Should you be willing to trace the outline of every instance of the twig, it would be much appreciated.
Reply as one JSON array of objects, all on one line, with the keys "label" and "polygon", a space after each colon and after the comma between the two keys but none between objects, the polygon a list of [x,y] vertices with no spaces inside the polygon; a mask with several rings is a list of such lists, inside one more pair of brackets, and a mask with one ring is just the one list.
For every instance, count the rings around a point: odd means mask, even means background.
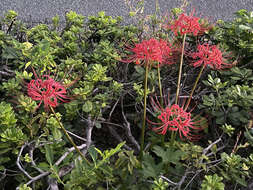
[{"label": "twig", "polygon": [[31,160],[32,165],[38,172],[43,173],[44,173],[44,171],[37,167],[37,166],[33,158],[33,153],[35,149],[35,146],[31,146],[30,150],[29,151],[29,156]]},{"label": "twig", "polygon": [[[118,126],[122,128],[122,126],[121,125],[110,122],[111,120],[112,115],[116,107],[117,106],[120,99],[119,97],[116,102],[113,106],[110,112],[108,119],[107,120],[109,121],[103,121],[101,122],[107,124],[107,128],[108,127],[110,132],[112,135],[113,136],[120,142],[123,142],[123,140],[114,128],[111,126],[109,125],[113,125]],[[122,146],[129,150],[131,150],[133,149],[129,147],[129,146],[125,144]]]},{"label": "twig", "polygon": [[88,119],[86,120],[87,124],[86,133],[86,150],[85,148],[82,152],[84,156],[87,152],[92,142],[91,135],[92,137],[92,131],[94,126],[94,122],[91,120],[91,116],[88,116]]},{"label": "twig", "polygon": [[14,76],[14,75],[4,71],[0,71],[0,75],[7,76]]},{"label": "twig", "polygon": [[123,126],[118,124],[107,121],[103,121],[102,119],[97,120],[101,123],[103,123],[108,125],[112,125],[118,127],[123,128]]},{"label": "twig", "polygon": [[[54,165],[58,166],[69,154],[75,150],[75,147],[71,147],[73,148],[70,148],[56,161]],[[82,144],[82,145],[76,147],[81,150],[85,148],[86,146],[86,144]]]},{"label": "twig", "polygon": [[2,176],[0,178],[0,183],[6,176],[6,170],[5,168],[3,172],[4,173],[0,172]]},{"label": "twig", "polygon": [[[123,142],[123,140],[113,127],[112,127],[108,125],[108,128],[110,132],[119,142]],[[132,148],[125,144],[122,146],[129,150],[132,150]]]},{"label": "twig", "polygon": [[73,136],[83,141],[86,141],[86,139],[79,136],[67,130],[66,129],[67,133],[68,133]]},{"label": "twig", "polygon": [[212,143],[202,151],[202,154],[205,155],[206,155],[206,154],[213,146],[221,141],[221,137]]},{"label": "twig", "polygon": [[59,172],[59,176],[62,177],[66,175],[67,174],[72,171],[72,170],[75,166],[74,167],[74,163],[73,161],[70,165],[62,167]]},{"label": "twig", "polygon": [[47,189],[50,190],[59,190],[58,183],[57,184],[57,179],[53,178],[49,176],[48,179],[48,183],[49,185]]},{"label": "twig", "polygon": [[34,178],[30,176],[23,168],[20,163],[20,158],[24,149],[28,144],[29,143],[25,143],[21,148],[18,155],[16,163],[18,167],[29,179],[33,179]]},{"label": "twig", "polygon": [[[203,169],[199,170],[198,169],[195,173],[195,174],[192,178],[187,184],[184,189],[185,190],[187,190],[187,188],[192,182],[197,175],[198,175],[203,171],[205,170]],[[207,164],[215,163],[215,164],[208,167],[207,166],[207,170],[211,168],[216,166],[222,162],[222,159],[218,159],[220,160],[216,160],[208,163]]]},{"label": "twig", "polygon": [[192,177],[192,178],[187,184],[184,189],[185,190],[188,188],[188,187],[192,182],[197,175],[199,175],[199,173],[203,170],[198,171],[200,170],[196,171],[195,175]]},{"label": "twig", "polygon": [[237,150],[238,143],[241,135],[242,133],[242,132],[241,130],[237,136],[236,142],[232,151],[232,153],[235,153]]},{"label": "twig", "polygon": [[[220,147],[215,151],[218,152],[224,149],[226,147],[224,146]],[[214,154],[214,152],[211,152],[205,155],[208,157]]]},{"label": "twig", "polygon": [[162,176],[158,176],[163,179],[169,183],[173,185],[177,185],[178,184],[174,182],[164,176],[160,175]]},{"label": "twig", "polygon": [[111,112],[110,112],[108,120],[111,121],[111,118],[114,111],[120,99],[119,97],[116,102],[112,108]]},{"label": "twig", "polygon": [[[207,153],[211,148],[222,140],[220,136],[217,140],[212,143],[207,147],[204,149],[203,148],[202,154],[206,156]],[[203,160],[203,159],[202,157],[199,163],[202,164]]]},{"label": "twig", "polygon": [[[202,154],[206,156],[209,156],[213,154],[214,153],[210,153],[208,155],[207,153],[214,145],[219,143],[222,140],[221,137],[215,141],[209,145],[209,146],[204,149],[203,148]],[[195,173],[191,180],[188,182],[184,189],[185,190],[187,189],[190,184],[191,184],[195,177],[201,173],[201,172],[205,170],[203,169],[195,171]],[[217,165],[222,161],[220,158],[219,160],[215,160],[208,163],[204,163],[206,166],[206,164],[210,164],[215,163],[215,164],[210,166],[209,168],[208,166],[208,169]],[[203,158],[198,162],[201,164],[202,164],[203,160]],[[224,147],[225,146],[221,147],[218,151],[222,150]]]},{"label": "twig", "polygon": [[26,185],[29,185],[34,182],[50,174],[52,172],[45,172],[37,176],[32,178],[29,182],[26,183]]},{"label": "twig", "polygon": [[[36,181],[45,176],[49,175],[52,172],[44,172],[41,170],[40,174],[41,172],[41,174],[35,177],[31,177],[23,168],[20,163],[20,158],[25,147],[30,145],[32,143],[25,143],[21,148],[19,152],[18,157],[16,163],[18,167],[18,168],[31,180],[27,182],[26,185],[28,185]],[[18,190],[19,190],[19,187],[15,188]]]},{"label": "twig", "polygon": [[182,185],[184,182],[188,174],[193,173],[188,171],[190,170],[188,168],[185,173],[182,177],[181,179],[177,184],[177,189],[180,190]]},{"label": "twig", "polygon": [[123,96],[121,99],[121,103],[122,115],[124,119],[124,121],[125,121],[123,125],[124,125],[127,135],[129,139],[136,147],[138,151],[140,150],[140,146],[136,140],[133,136],[131,132],[130,125],[130,124],[127,119],[124,112],[123,105]]},{"label": "twig", "polygon": [[42,143],[34,146],[36,147],[34,148],[38,148],[46,145],[47,144],[53,144],[55,142],[51,142],[41,141]]},{"label": "twig", "polygon": [[[38,168],[36,168],[41,174],[35,177],[31,177],[29,182],[26,183],[26,185],[28,185],[50,174],[52,172],[45,172]],[[63,160],[72,152],[75,151],[75,147],[71,147],[73,148],[69,148],[67,152],[66,152],[56,161],[54,165],[58,166],[59,165],[60,165]],[[52,189],[52,185],[53,185],[55,190],[56,190],[58,186],[53,182],[55,181],[50,181],[50,180],[49,178],[50,183],[49,187],[51,188],[49,189]],[[81,150],[86,147],[86,144],[82,144],[82,145],[76,147]],[[30,149],[30,157],[34,155],[32,154],[33,150],[31,151]],[[36,164],[32,162],[32,165],[35,166],[36,166]],[[64,173],[60,171],[59,173],[62,173],[60,174]],[[71,167],[71,170],[73,167],[75,166]],[[33,159],[32,160],[33,162]]]}]

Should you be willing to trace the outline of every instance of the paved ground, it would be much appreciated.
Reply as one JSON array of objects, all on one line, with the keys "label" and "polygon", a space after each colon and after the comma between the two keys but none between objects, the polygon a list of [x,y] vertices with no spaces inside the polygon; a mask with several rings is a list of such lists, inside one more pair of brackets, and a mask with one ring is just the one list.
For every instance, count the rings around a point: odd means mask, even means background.
[{"label": "paved ground", "polygon": [[[127,22],[129,21],[128,16],[127,17],[129,10],[124,2],[126,0],[0,0],[0,17],[5,12],[10,9],[14,10],[19,13],[19,18],[25,21],[42,22],[46,19],[50,20],[49,19],[57,14],[62,18],[64,18],[64,13],[70,10],[76,11],[76,12],[86,16],[89,15],[95,15],[99,11],[104,10],[107,15],[118,16],[123,16]],[[234,12],[240,9],[247,9],[252,11],[253,7],[253,0],[187,0],[190,2],[191,6],[195,8],[197,12],[204,16],[206,16],[212,20],[222,19],[225,20],[230,20],[232,17]],[[164,12],[180,5],[183,0],[159,0],[160,7],[162,12]],[[155,0],[145,0],[145,13],[149,14],[155,11]],[[139,1],[137,0],[130,0],[133,1]]]}]

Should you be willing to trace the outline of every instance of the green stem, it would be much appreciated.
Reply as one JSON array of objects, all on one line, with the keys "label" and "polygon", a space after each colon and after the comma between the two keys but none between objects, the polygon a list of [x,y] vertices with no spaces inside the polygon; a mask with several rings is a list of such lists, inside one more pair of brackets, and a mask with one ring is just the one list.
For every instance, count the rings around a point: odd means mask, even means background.
[{"label": "green stem", "polygon": [[186,34],[184,34],[183,38],[183,42],[181,56],[180,64],[179,69],[178,79],[177,86],[176,97],[175,104],[179,104],[178,103],[180,88],[181,78],[182,72],[183,58],[184,54],[185,42],[186,38]]},{"label": "green stem", "polygon": [[162,108],[163,106],[163,100],[162,87],[160,73],[160,66],[157,67],[158,77],[159,88],[160,94],[160,102]]},{"label": "green stem", "polygon": [[91,165],[90,163],[81,152],[71,138],[68,134],[62,123],[61,123],[54,110],[51,106],[49,106],[55,117],[58,123],[63,131],[67,138],[74,147],[75,149],[86,162],[90,165]]},{"label": "green stem", "polygon": [[[157,68],[158,76],[159,89],[160,93],[160,104],[162,108],[164,103],[163,100],[162,87],[160,73],[160,67],[159,64]],[[165,139],[165,135],[162,135],[162,145],[164,146]]]},{"label": "green stem", "polygon": [[140,155],[140,160],[142,160],[144,147],[144,142],[145,130],[146,118],[146,114],[147,98],[147,87],[148,75],[149,67],[149,63],[147,63],[146,66],[145,74],[144,85],[144,104],[143,119],[142,127],[141,132],[141,140]]},{"label": "green stem", "polygon": [[[184,51],[186,38],[186,34],[184,34],[183,39],[182,49],[180,63],[179,67],[178,80],[177,84],[176,97],[175,104],[178,104],[179,99],[180,85],[181,81],[182,69],[183,61]],[[171,145],[175,144],[174,143],[175,138],[176,134],[176,132],[174,131],[172,131],[171,136]]]},{"label": "green stem", "polygon": [[192,98],[192,96],[197,86],[199,80],[202,74],[205,67],[204,63],[203,66],[202,66],[200,71],[197,77],[193,87],[190,94],[185,107],[184,110],[187,110],[188,107]]},{"label": "green stem", "polygon": [[171,136],[170,143],[172,147],[174,144],[175,139],[176,135],[176,132],[174,131],[172,131]]}]

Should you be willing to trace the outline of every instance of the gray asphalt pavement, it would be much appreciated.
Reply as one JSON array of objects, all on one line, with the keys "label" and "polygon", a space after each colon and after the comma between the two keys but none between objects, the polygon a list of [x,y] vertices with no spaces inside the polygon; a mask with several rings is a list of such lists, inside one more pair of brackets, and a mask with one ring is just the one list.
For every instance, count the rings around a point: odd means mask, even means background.
[{"label": "gray asphalt pavement", "polygon": [[[2,16],[6,11],[12,9],[19,13],[19,18],[25,21],[43,22],[47,19],[48,20],[57,14],[63,19],[65,12],[72,10],[85,16],[91,15],[95,15],[98,11],[105,11],[107,15],[116,16],[123,16],[126,20],[127,23],[129,20],[128,14],[129,10],[125,4],[125,0],[0,0],[0,16]],[[191,7],[195,8],[196,12],[202,15],[207,17],[213,21],[219,19],[227,20],[231,20],[234,12],[240,9],[245,9],[253,11],[253,0],[189,0]],[[159,4],[162,12],[164,13],[172,8],[179,6],[183,0],[159,0]],[[149,14],[155,12],[155,0],[145,0],[145,14]],[[133,1],[139,1],[137,0],[130,0]]]}]

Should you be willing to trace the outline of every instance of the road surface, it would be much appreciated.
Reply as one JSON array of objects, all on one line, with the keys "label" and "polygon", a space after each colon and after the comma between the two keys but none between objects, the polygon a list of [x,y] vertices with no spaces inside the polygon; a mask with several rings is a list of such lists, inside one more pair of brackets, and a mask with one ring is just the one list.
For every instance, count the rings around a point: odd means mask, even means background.
[{"label": "road surface", "polygon": [[[57,14],[59,15],[62,21],[64,21],[64,16],[65,12],[72,10],[76,12],[85,16],[91,15],[95,15],[98,11],[105,11],[107,15],[116,16],[123,16],[126,23],[130,20],[128,15],[129,11],[128,7],[124,4],[125,0],[0,0],[0,16],[3,16],[4,12],[11,9],[17,11],[20,19],[27,22],[44,22],[45,20],[49,21],[51,18]],[[252,11],[253,7],[253,0],[189,0],[191,8],[192,6],[199,14],[207,17],[214,21],[218,19],[229,20],[233,19],[233,13],[240,9],[246,9]],[[172,8],[177,7],[182,3],[182,0],[158,0],[162,13],[164,13]],[[144,13],[149,14],[154,13],[155,9],[155,4],[156,0],[145,0],[145,6]],[[139,0],[137,0],[130,0],[135,2]]]}]

